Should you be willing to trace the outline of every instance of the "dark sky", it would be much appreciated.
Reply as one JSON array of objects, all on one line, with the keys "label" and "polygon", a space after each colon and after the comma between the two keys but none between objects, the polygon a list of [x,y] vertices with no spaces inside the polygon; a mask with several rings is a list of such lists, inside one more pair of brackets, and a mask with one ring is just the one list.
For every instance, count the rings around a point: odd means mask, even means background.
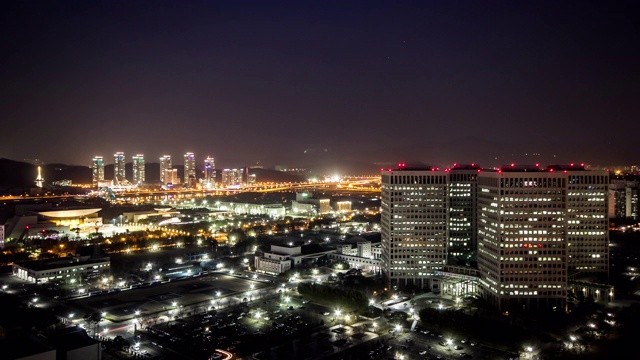
[{"label": "dark sky", "polygon": [[233,167],[253,164],[299,166],[321,163],[341,167],[418,161],[442,166],[456,162],[492,166],[513,162],[616,164],[637,164],[640,129],[640,13],[633,1],[288,1],[85,1],[22,1],[3,1],[0,7],[0,157],[13,159],[38,158],[48,162],[89,165],[93,155],[103,155],[109,164],[115,151],[125,151],[129,162],[133,153],[143,153],[149,162],[157,162],[160,155],[171,154],[179,165],[185,151],[195,151],[199,164],[206,155],[214,156],[218,167]]}]

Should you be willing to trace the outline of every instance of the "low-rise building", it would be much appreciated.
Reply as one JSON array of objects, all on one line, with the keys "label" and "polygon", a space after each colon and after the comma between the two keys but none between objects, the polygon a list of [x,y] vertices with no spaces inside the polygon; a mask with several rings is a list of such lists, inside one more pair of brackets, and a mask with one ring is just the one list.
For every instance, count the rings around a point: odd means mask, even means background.
[{"label": "low-rise building", "polygon": [[256,256],[254,260],[254,264],[256,271],[272,274],[277,274],[285,272],[296,266],[306,262],[314,262],[320,257],[328,255],[335,252],[335,250],[326,250],[318,245],[306,245],[302,246],[288,245],[271,245],[271,251],[264,253],[262,257]]},{"label": "low-rise building", "polygon": [[35,283],[39,283],[57,280],[69,281],[83,277],[98,277],[105,273],[110,272],[110,258],[105,258],[93,259],[88,256],[83,257],[71,257],[59,259],[31,261],[22,263],[15,263],[12,267],[13,275],[23,280]]},{"label": "low-rise building", "polygon": [[330,261],[334,263],[339,262],[344,262],[349,264],[350,268],[365,269],[370,271],[379,272],[381,271],[381,243],[372,244],[371,242],[363,238],[355,237],[351,239],[350,243],[340,244],[336,246],[336,252],[329,255]]}]

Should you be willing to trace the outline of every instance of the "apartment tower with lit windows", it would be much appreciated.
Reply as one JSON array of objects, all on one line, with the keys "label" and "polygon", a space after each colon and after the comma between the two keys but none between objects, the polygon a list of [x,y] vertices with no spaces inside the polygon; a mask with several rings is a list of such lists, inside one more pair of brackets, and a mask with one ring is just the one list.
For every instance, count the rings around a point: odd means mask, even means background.
[{"label": "apartment tower with lit windows", "polygon": [[195,155],[191,152],[187,152],[184,156],[184,182],[187,187],[195,187],[196,181],[196,168]]},{"label": "apartment tower with lit windows", "polygon": [[133,183],[137,185],[142,185],[145,181],[145,164],[144,155],[138,154],[134,156],[133,155],[132,160]]},{"label": "apartment tower with lit windows", "polygon": [[205,187],[210,188],[214,186],[216,182],[215,161],[213,157],[207,156],[204,162],[204,181]]},{"label": "apartment tower with lit windows", "polygon": [[125,166],[126,162],[124,152],[116,152],[114,155],[114,184],[118,184],[118,183],[126,181],[126,173]]},{"label": "apartment tower with lit windows", "polygon": [[98,186],[99,182],[104,181],[104,160],[102,156],[95,156],[92,160],[92,184],[95,188],[96,187]]},{"label": "apartment tower with lit windows", "polygon": [[169,155],[165,155],[161,157],[160,158],[160,180],[164,185],[171,183],[172,177],[171,179],[171,175],[167,174],[172,170],[172,163],[171,156]]},{"label": "apartment tower with lit windows", "polygon": [[499,309],[564,308],[569,288],[569,280],[590,278],[598,280],[606,279],[608,272],[608,237],[607,190],[609,178],[607,171],[585,171],[584,166],[550,166],[544,169],[537,166],[512,166],[503,167],[496,171],[483,171],[478,174],[478,266],[480,274],[480,289],[483,297]]}]

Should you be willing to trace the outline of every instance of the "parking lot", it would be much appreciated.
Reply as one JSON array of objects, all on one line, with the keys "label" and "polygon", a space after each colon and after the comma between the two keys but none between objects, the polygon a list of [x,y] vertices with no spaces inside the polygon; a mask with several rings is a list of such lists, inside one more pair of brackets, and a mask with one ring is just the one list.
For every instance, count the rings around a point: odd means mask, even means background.
[{"label": "parking lot", "polygon": [[269,291],[270,284],[258,281],[219,274],[212,274],[203,276],[157,284],[146,287],[89,297],[73,300],[69,304],[87,312],[94,311],[100,313],[106,313],[106,318],[113,322],[119,322],[132,318],[137,310],[143,315],[156,313],[172,309],[177,306],[183,308],[197,304],[210,305],[211,301],[236,303],[241,301],[247,296],[243,294],[251,289],[255,297],[265,296]]}]

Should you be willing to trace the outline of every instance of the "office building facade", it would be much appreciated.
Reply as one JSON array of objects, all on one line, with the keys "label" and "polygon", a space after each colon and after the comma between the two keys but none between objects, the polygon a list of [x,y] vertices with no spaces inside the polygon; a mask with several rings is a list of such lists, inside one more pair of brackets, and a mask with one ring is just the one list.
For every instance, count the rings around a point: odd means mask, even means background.
[{"label": "office building facade", "polygon": [[394,170],[384,171],[381,175],[381,227],[383,276],[391,288],[409,287],[438,289],[439,284],[435,272],[443,269],[447,259],[447,237],[448,205],[447,172],[428,168],[409,168],[402,166]]},{"label": "office building facade", "polygon": [[441,289],[445,266],[475,267],[475,262],[461,263],[460,260],[473,259],[477,250],[478,286],[483,297],[500,309],[519,308],[562,308],[574,281],[586,281],[596,284],[606,284],[608,280],[608,173],[604,171],[587,171],[581,166],[551,166],[543,169],[537,166],[508,166],[495,171],[485,171],[477,167],[462,166],[449,169],[400,167],[382,172],[381,230],[383,275],[389,286]]},{"label": "office building facade", "polygon": [[475,164],[463,165],[454,164],[451,168],[446,170],[448,173],[448,190],[449,205],[448,209],[449,213],[448,218],[448,241],[447,245],[448,259],[448,263],[452,265],[469,266],[476,264],[477,235],[477,177],[481,170],[481,168]]},{"label": "office building facade", "polygon": [[509,166],[493,172],[481,172],[478,177],[478,263],[482,296],[495,306],[504,310],[512,309],[551,308],[563,309],[566,304],[570,280],[583,279],[606,282],[608,271],[608,230],[607,201],[608,175],[606,171],[587,171],[577,166],[551,166],[546,168]]}]

